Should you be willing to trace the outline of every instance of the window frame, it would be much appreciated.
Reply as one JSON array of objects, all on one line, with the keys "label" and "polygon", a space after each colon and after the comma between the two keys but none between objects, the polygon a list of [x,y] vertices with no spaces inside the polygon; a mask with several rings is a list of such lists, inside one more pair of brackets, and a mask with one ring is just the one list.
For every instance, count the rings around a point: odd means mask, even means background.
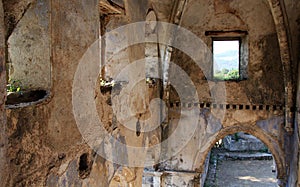
[{"label": "window frame", "polygon": [[[241,74],[240,70],[241,64],[241,45],[242,41],[241,37],[225,37],[219,36],[221,37],[212,37],[212,71],[212,75],[211,75],[213,80],[216,81],[237,81],[241,80]],[[239,42],[238,57],[238,78],[234,79],[220,79],[215,77],[215,71],[214,73],[215,68],[214,53],[214,41],[237,41]]]},{"label": "window frame", "polygon": [[[211,65],[210,74],[209,72],[210,77],[209,80],[214,81],[228,81],[226,82],[234,81],[236,82],[246,80],[248,79],[248,70],[249,58],[248,35],[248,31],[242,30],[229,30],[225,31],[223,30],[220,30],[216,31],[205,31],[205,36],[210,38],[212,54],[211,59]],[[226,80],[220,79],[215,79],[213,70],[214,72],[213,65],[214,67],[213,55],[214,57],[213,50],[213,41],[216,40],[222,41],[223,40],[231,40],[229,39],[239,40],[239,78],[237,79],[228,79],[230,80],[224,79]]]}]

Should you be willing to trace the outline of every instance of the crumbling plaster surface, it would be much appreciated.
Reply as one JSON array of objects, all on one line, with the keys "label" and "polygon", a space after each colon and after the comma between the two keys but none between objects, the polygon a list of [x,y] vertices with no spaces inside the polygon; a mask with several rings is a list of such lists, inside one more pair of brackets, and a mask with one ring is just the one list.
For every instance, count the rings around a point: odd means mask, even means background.
[{"label": "crumbling plaster surface", "polygon": [[[276,31],[271,11],[267,2],[263,0],[251,1],[235,1],[233,0],[224,2],[220,1],[204,0],[206,1],[190,1],[187,5],[182,18],[181,26],[188,29],[197,35],[200,39],[204,41],[210,50],[212,47],[211,36],[205,36],[205,31],[232,31],[237,30],[248,31],[249,58],[248,59],[248,80],[237,82],[226,82],[226,102],[230,103],[275,104],[283,105],[284,99],[284,83],[280,53]],[[193,62],[182,53],[178,53],[173,56],[174,62],[182,67],[189,74],[191,78],[196,84],[199,95],[199,99],[203,101],[210,101],[211,97],[208,88],[207,79],[210,80],[212,62],[207,62],[207,66],[200,70],[194,71]],[[203,72],[206,72],[206,78]],[[215,84],[213,81],[211,84]],[[264,19],[259,18],[264,17]]]},{"label": "crumbling plaster surface", "polygon": [[8,159],[6,155],[7,151],[7,141],[8,143],[7,137],[6,130],[5,132],[6,126],[5,103],[6,94],[5,90],[6,86],[6,80],[5,59],[5,32],[4,17],[4,13],[2,1],[0,1],[0,98],[1,96],[0,103],[0,154],[0,170],[3,172],[0,172],[0,181],[7,181],[8,173],[9,173],[8,166]]},{"label": "crumbling plaster surface", "polygon": [[24,108],[13,110],[7,110],[7,115],[8,117],[6,133],[8,137],[8,151],[7,155],[11,173],[9,182],[6,186],[38,186],[44,184],[45,177],[52,167],[53,167],[59,162],[57,157],[46,144],[47,136],[46,132],[47,120],[49,117],[49,112],[46,106],[37,107],[33,106],[33,107]]},{"label": "crumbling plaster surface", "polygon": [[50,29],[49,25],[50,19],[50,1],[45,1],[39,0],[31,3],[26,9],[22,18],[18,23],[9,37],[7,42],[8,48],[8,75],[10,79],[15,80],[21,81],[22,89],[39,89],[50,90],[51,84],[51,64],[50,59],[51,55],[50,50]]},{"label": "crumbling plaster surface", "polygon": [[173,6],[174,1],[172,0],[161,1],[159,0],[150,0],[150,4],[157,15],[157,19],[158,21],[169,22],[171,18],[171,14]]},{"label": "crumbling plaster surface", "polygon": [[[9,143],[9,156],[12,174],[10,180],[10,186],[26,185],[49,186],[104,186],[120,184],[129,184],[135,186],[141,186],[141,178],[143,174],[143,168],[126,168],[109,162],[96,155],[83,141],[72,114],[72,83],[78,62],[86,50],[99,37],[99,17],[97,9],[97,1],[85,1],[77,0],[69,1],[53,0],[51,13],[52,65],[53,83],[51,101],[40,106],[35,106],[19,109],[7,110]],[[249,85],[244,82],[230,82],[225,85],[230,88],[227,101],[239,104],[283,104],[283,82],[280,62],[277,58],[279,52],[274,24],[268,6],[265,2],[258,0],[245,3],[234,1],[225,1],[230,3],[220,4],[220,1],[201,1],[199,6],[196,1],[192,1],[188,4],[182,24],[200,37],[209,44],[209,40],[204,35],[204,28],[215,29],[249,29],[250,49],[254,54],[248,61],[254,65],[249,65],[249,81],[256,80]],[[251,133],[264,141],[272,150],[280,169],[279,178],[284,177],[285,171],[285,156],[284,151],[286,144],[283,137],[284,132],[282,127],[283,111],[246,111],[228,110],[225,114],[225,118],[221,120],[215,117],[213,112],[208,109],[201,109],[201,114],[196,133],[192,136],[192,140],[180,153],[158,167],[162,169],[180,169],[195,172],[190,176],[181,177],[176,173],[166,174],[165,184],[169,184],[170,179],[187,184],[200,174],[207,153],[210,149],[214,142],[228,134],[240,131]],[[147,134],[143,133],[138,137],[117,121],[110,106],[111,102],[110,92],[102,93],[97,89],[96,96],[97,108],[106,130],[122,141],[135,146],[144,146],[148,143],[154,145],[160,142],[164,137],[160,137],[162,131],[158,130]],[[152,6],[157,12],[157,20],[168,20],[171,10],[172,1],[159,2],[155,1],[150,2],[144,1],[137,3],[133,1],[128,1],[127,8],[129,12],[128,17],[112,17],[106,28],[111,29],[128,22],[141,21],[145,19],[148,8]],[[206,81],[196,79],[202,74],[200,70],[194,71],[188,58],[180,54],[177,61],[196,83],[201,99],[206,100],[210,98],[208,88],[203,89]],[[146,48],[142,45],[131,47],[117,55],[113,60],[123,66],[130,62],[144,57]],[[143,96],[131,92],[133,99],[142,100],[147,107],[152,98],[160,96],[156,86],[148,89]],[[169,122],[164,134],[169,135],[176,126],[179,117],[177,109],[170,109],[168,114]],[[87,169],[80,175],[80,158],[84,153],[88,153]],[[264,72],[273,72],[270,82],[260,82],[271,77],[265,77]],[[146,84],[142,83],[134,87],[137,92],[145,88]],[[147,153],[153,157],[143,157],[139,159],[158,159],[154,153]],[[124,154],[124,159],[135,159],[137,155],[130,155]],[[146,106],[137,106],[134,110],[144,112]],[[186,125],[188,130],[190,124],[195,122],[187,120]],[[193,7],[200,7],[204,11],[192,10]],[[228,20],[234,22],[233,28],[229,25]],[[196,15],[205,16],[200,21]],[[273,50],[267,49],[268,45],[273,45]],[[274,61],[274,66],[270,66],[269,61]],[[146,118],[149,113],[146,112],[142,118]],[[130,104],[124,102],[123,107]],[[108,148],[114,144],[106,144]],[[260,19],[263,15],[267,19]],[[188,61],[186,66],[183,61]],[[115,95],[116,99],[122,99]],[[260,72],[255,71],[262,68]]]},{"label": "crumbling plaster surface", "polygon": [[51,108],[48,124],[48,129],[49,141],[53,145],[53,149],[58,150],[64,150],[77,144],[81,143],[81,136],[78,130],[73,116],[72,99],[72,87],[74,75],[78,64],[82,56],[91,44],[97,40],[99,36],[99,19],[96,0],[87,2],[79,1],[69,2],[71,1],[52,1],[51,27],[52,29],[51,37],[52,43],[52,52],[53,56],[52,63],[53,85],[52,92],[53,98],[47,107]]},{"label": "crumbling plaster surface", "polygon": [[[285,104],[284,85],[285,77],[288,73],[284,75],[280,55],[281,49],[279,48],[277,31],[275,26],[272,12],[267,1],[253,1],[249,2],[233,1],[190,1],[186,6],[181,22],[181,26],[189,29],[199,37],[211,48],[211,38],[205,35],[205,31],[228,31],[241,30],[248,31],[249,52],[248,73],[248,79],[240,82],[225,82],[226,90],[217,91],[213,90],[223,83],[210,81],[211,90],[219,95],[213,97],[221,97],[226,94],[226,100],[222,103],[256,104],[269,105],[270,103],[281,106]],[[164,163],[162,167],[171,170],[187,170],[193,168],[199,171],[203,171],[203,166],[206,154],[214,143],[220,138],[230,134],[228,128],[232,132],[245,131],[259,138],[269,146],[275,156],[280,171],[278,177],[284,184],[286,181],[286,158],[282,155],[286,154],[285,146],[288,144],[289,140],[284,136],[285,132],[282,125],[284,117],[284,113],[278,112],[260,115],[260,112],[256,111],[252,114],[246,111],[227,111],[224,119],[217,120],[212,124],[219,125],[208,129],[214,130],[206,136],[202,134],[196,134],[185,148],[168,162]],[[203,74],[210,75],[211,62],[207,62],[208,66],[203,69],[199,69],[186,54],[174,50],[172,57],[173,61],[185,70],[194,82],[197,88],[200,102],[214,102],[211,98],[209,87],[206,79],[210,80],[209,76],[205,78]],[[178,122],[177,118],[179,111],[169,110],[169,122],[173,128],[168,129],[171,135]],[[179,100],[177,93],[171,88],[170,101],[174,103]],[[196,159],[192,152],[199,144],[199,154]],[[200,120],[197,124],[200,126],[206,124]],[[192,160],[197,160],[192,167],[190,165]],[[207,132],[204,130],[198,130],[195,132]],[[203,145],[201,142],[210,142]],[[259,17],[265,17],[261,20]],[[182,86],[186,83],[182,82]],[[257,126],[253,127],[257,122]]]},{"label": "crumbling plaster surface", "polygon": [[[285,0],[284,6],[286,13],[285,17],[288,21],[287,28],[289,28],[289,35],[288,37],[291,42],[290,45],[290,51],[292,59],[292,63],[294,68],[292,69],[293,77],[297,83],[298,86],[297,91],[296,103],[297,109],[299,106],[300,97],[299,90],[299,70],[300,52],[299,54],[300,47],[299,43],[300,39],[300,14],[299,10],[300,6],[300,2],[291,0]],[[290,164],[289,186],[300,186],[300,178],[299,169],[299,163],[300,165],[299,156],[299,126],[298,128],[299,120],[299,113],[297,111],[294,125],[295,127],[295,131],[293,136],[290,141],[292,142],[289,154],[291,155]]]},{"label": "crumbling plaster surface", "polygon": [[[283,113],[259,111],[229,111],[226,113],[222,124],[222,119],[218,119],[217,115],[204,108],[200,113],[201,119],[197,122],[197,129],[186,146],[175,156],[173,156],[171,160],[162,164],[162,168],[165,168],[169,170],[190,171],[195,171],[203,172],[203,165],[206,158],[206,155],[215,142],[229,134],[235,133],[241,131],[246,132],[255,136],[262,140],[270,149],[277,159],[280,170],[279,178],[284,179],[285,173],[284,164],[285,166],[284,149],[284,137],[282,137],[284,130],[282,125],[283,121]],[[173,128],[169,127],[169,132],[171,133],[175,131],[180,117],[175,113],[179,113],[178,109],[174,109],[170,111],[173,115],[169,116]],[[196,147],[198,151],[194,151]],[[171,154],[173,150],[169,150]]]},{"label": "crumbling plaster surface", "polygon": [[[228,82],[224,83],[226,87],[226,91],[219,92],[220,95],[226,93],[226,103],[253,104],[283,104],[284,98],[283,76],[279,54],[279,49],[274,22],[269,6],[266,1],[260,1],[243,2],[234,0],[225,2],[217,1],[208,1],[190,1],[187,5],[182,18],[181,26],[187,28],[193,32],[205,42],[210,49],[211,43],[211,38],[205,35],[205,31],[212,31],[210,30],[222,31],[243,30],[248,31],[249,51],[249,62],[248,72],[249,76],[248,80],[237,82]],[[188,73],[192,80],[196,80],[196,84],[199,95],[199,100],[205,102],[211,100],[208,86],[204,77],[203,71],[208,71],[207,69],[201,70],[193,65],[190,58],[186,57],[183,53],[175,53],[173,56],[174,62],[178,64]],[[225,114],[230,116],[227,121],[223,119],[222,126],[231,126],[235,123],[243,124],[251,121],[254,122],[260,119],[250,120],[252,116],[259,117],[258,112],[251,116],[249,113],[243,114],[238,112],[229,112]],[[174,102],[178,99],[171,94],[170,100]],[[216,83],[212,82],[211,84],[216,86],[222,83]],[[258,19],[261,15],[265,19]],[[266,62],[272,62],[271,66]],[[263,81],[274,81],[274,83]],[[266,119],[269,117],[265,116],[262,118]],[[212,85],[212,91],[214,88]],[[169,116],[173,116],[171,113]]]},{"label": "crumbling plaster surface", "polygon": [[5,37],[8,38],[13,31],[17,24],[24,15],[25,11],[26,12],[30,5],[34,0],[2,0],[3,4],[5,16],[5,24],[6,32]]},{"label": "crumbling plaster surface", "polygon": [[[7,132],[10,138],[10,147],[8,155],[11,159],[12,171],[10,182],[11,186],[23,185],[36,186],[45,186],[46,184],[48,173],[53,172],[62,164],[68,165],[68,159],[77,165],[70,173],[74,175],[69,179],[71,184],[74,177],[78,175],[77,160],[84,151],[91,151],[82,140],[73,117],[72,108],[72,86],[74,73],[81,57],[86,50],[92,43],[98,39],[99,19],[97,5],[97,1],[76,1],[72,2],[68,1],[52,1],[52,5],[51,24],[45,25],[52,28],[51,38],[53,59],[52,60],[53,86],[51,92],[51,103],[45,103],[39,107],[36,106],[8,111],[9,121],[8,123],[10,128]],[[55,185],[59,186],[59,182]]]}]

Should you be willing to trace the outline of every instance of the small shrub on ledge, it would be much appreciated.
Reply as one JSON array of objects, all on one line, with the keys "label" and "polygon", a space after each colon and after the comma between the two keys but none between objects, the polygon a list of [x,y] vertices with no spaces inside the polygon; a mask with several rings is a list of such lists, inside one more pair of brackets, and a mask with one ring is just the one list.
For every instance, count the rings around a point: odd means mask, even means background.
[{"label": "small shrub on ledge", "polygon": [[23,84],[22,86],[22,82],[19,80],[10,79],[8,82],[7,87],[7,96],[6,105],[17,105],[23,103],[30,103],[38,101],[46,97],[48,93],[47,92],[47,91],[39,89],[37,90],[25,90]]},{"label": "small shrub on ledge", "polygon": [[22,84],[20,80],[10,79],[8,81],[7,87],[7,91],[8,93],[15,92],[20,92],[22,89]]}]

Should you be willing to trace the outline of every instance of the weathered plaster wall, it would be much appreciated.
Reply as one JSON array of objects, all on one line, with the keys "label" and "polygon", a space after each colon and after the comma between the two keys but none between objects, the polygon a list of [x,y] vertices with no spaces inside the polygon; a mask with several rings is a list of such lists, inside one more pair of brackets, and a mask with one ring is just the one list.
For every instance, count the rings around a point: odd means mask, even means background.
[{"label": "weathered plaster wall", "polygon": [[[274,23],[270,8],[266,0],[244,1],[220,1],[205,0],[203,1],[189,1],[183,14],[181,25],[196,34],[202,40],[203,40],[210,49],[212,45],[211,36],[205,36],[205,31],[232,31],[237,30],[248,31],[248,46],[249,50],[248,65],[248,79],[240,82],[226,82],[226,102],[240,104],[275,104],[282,105],[284,101],[283,73],[280,58],[279,46]],[[207,79],[210,79],[212,66],[211,62],[206,62],[204,68],[195,71],[196,68],[190,58],[181,53],[174,54],[173,57],[174,62],[184,69],[195,83],[199,94],[200,101],[211,101],[211,94],[209,90]],[[210,82],[213,85],[212,90],[220,83]],[[206,78],[203,72],[206,72]],[[262,17],[265,19],[260,19]]]},{"label": "weathered plaster wall", "polygon": [[2,181],[2,184],[5,184],[7,180],[8,176],[10,172],[8,169],[8,162],[7,164],[8,159],[6,155],[7,151],[7,135],[5,130],[6,128],[6,124],[5,105],[6,93],[5,91],[6,85],[5,54],[5,34],[4,15],[3,4],[1,0],[0,2],[0,98],[1,96],[0,103],[0,154],[0,170],[3,172],[0,172],[0,181]]},{"label": "weathered plaster wall", "polygon": [[[154,105],[152,111],[158,112],[152,114],[149,112],[151,98],[159,97],[157,87],[149,88],[146,84],[146,71],[139,69],[137,65],[132,65],[123,76],[120,76],[118,80],[121,84],[115,89],[120,90],[111,94],[107,93],[105,94],[103,99],[103,94],[99,94],[97,98],[97,103],[101,103],[98,110],[102,117],[101,119],[106,125],[110,133],[112,129],[113,136],[120,141],[130,146],[139,147],[156,144],[160,142],[160,132],[156,131],[138,134],[130,129],[126,128],[126,124],[132,124],[140,123],[145,124],[147,120],[154,121],[159,119],[159,105]],[[120,38],[123,40],[117,42],[121,45],[115,46],[108,46],[115,39],[106,40],[107,47],[106,52],[109,55],[113,54],[118,47],[125,45],[125,49],[113,56],[112,59],[106,58],[109,63],[106,67],[105,76],[115,79],[122,69],[123,70],[138,61],[144,62],[145,55],[154,57],[158,57],[157,50],[151,48],[150,52],[145,49],[146,44],[139,44],[130,46],[126,46],[131,42],[137,33],[133,32],[130,27],[129,30],[124,30],[124,35],[129,37]],[[115,167],[116,171],[109,186],[129,184],[133,184],[140,187],[142,183],[143,168],[133,168]],[[150,6],[148,1],[128,1],[125,3],[126,11],[126,17],[122,19],[127,21],[120,24],[131,23],[138,21],[145,21],[148,10]],[[160,153],[149,153],[147,158],[145,154],[124,149],[122,159],[131,164],[147,159],[151,160],[158,159]],[[112,31],[117,26],[121,26],[114,24],[121,18],[112,16],[111,15],[109,23],[104,27],[107,33]],[[110,105],[112,102],[104,102],[111,96],[112,101],[118,104],[113,113]],[[126,177],[125,173],[132,173],[134,179]],[[133,90],[128,90],[128,85],[134,85]],[[115,146],[108,143],[104,145],[106,147]],[[136,81],[140,77],[145,81]],[[116,34],[115,38],[119,40],[120,39]],[[110,36],[114,37],[113,31]],[[135,161],[137,157],[140,161]],[[124,99],[128,96],[128,100]],[[136,69],[135,73],[132,72]],[[110,154],[108,151],[106,154]]]},{"label": "weathered plaster wall", "polygon": [[[192,123],[196,123],[197,128],[186,146],[175,156],[174,156],[160,167],[170,170],[187,171],[202,172],[204,168],[203,169],[205,159],[208,152],[215,142],[229,134],[243,131],[253,135],[260,139],[269,147],[276,159],[278,165],[279,173],[278,178],[285,180],[285,165],[284,148],[285,144],[283,135],[284,133],[284,129],[282,125],[283,119],[283,113],[278,111],[269,111],[271,112],[264,111],[230,110],[226,112],[225,117],[222,122],[215,113],[211,112],[207,109],[200,109],[200,118],[198,122],[193,121],[185,124],[186,128],[193,128],[194,124]],[[171,115],[169,130],[170,134],[176,130],[179,118],[183,120],[184,117],[176,115],[176,113],[180,113],[180,108],[175,108],[170,111]],[[182,115],[184,115],[187,110],[190,111],[196,110],[192,107],[190,108],[181,108],[183,110]],[[174,150],[167,150],[171,153]],[[182,133],[180,137],[184,136]]]},{"label": "weathered plaster wall", "polygon": [[4,21],[6,32],[6,36],[5,34],[6,39],[10,36],[17,24],[23,16],[26,11],[34,0],[3,0],[3,4],[5,16],[5,23]]},{"label": "weathered plaster wall", "polygon": [[7,128],[6,132],[8,137],[8,149],[7,158],[9,158],[9,165],[11,173],[10,176],[10,180],[7,186],[39,186],[44,185],[45,177],[52,167],[54,167],[58,160],[59,160],[57,156],[46,144],[47,136],[46,129],[49,116],[49,111],[46,106],[41,106],[39,107],[34,106],[30,107],[12,110],[7,110],[8,121],[7,122]]},{"label": "weathered plaster wall", "polygon": [[[298,110],[300,98],[299,89],[299,68],[300,52],[299,54],[300,46],[300,11],[299,13],[300,6],[300,2],[291,0],[285,0],[283,8],[286,13],[287,25],[285,26],[289,29],[290,51],[292,57],[293,77],[296,81],[297,85],[297,101],[296,106]],[[299,112],[297,112],[295,118],[295,124],[294,122],[295,129],[293,137],[290,139],[291,143],[289,153],[291,157],[290,161],[289,182],[289,186],[300,186],[299,161],[299,125],[298,127],[299,121]]]},{"label": "weathered plaster wall", "polygon": [[[283,125],[283,108],[272,109],[271,105],[284,105],[283,78],[279,53],[279,49],[274,22],[267,2],[262,0],[248,1],[247,2],[234,0],[227,1],[211,0],[200,1],[192,0],[187,5],[181,22],[182,26],[192,31],[211,47],[210,37],[205,36],[205,30],[247,30],[249,42],[249,79],[241,82],[231,82],[225,83],[227,88],[227,104],[243,104],[243,109],[238,105],[233,109],[233,105],[224,113],[224,119],[218,119],[218,114],[224,112],[211,106],[199,109],[194,106],[170,107],[167,120],[163,125],[154,130],[147,133],[141,133],[138,137],[136,132],[128,129],[115,117],[119,115],[128,114],[124,120],[132,120],[136,125],[138,117],[141,123],[150,116],[150,101],[155,98],[162,98],[160,84],[149,85],[142,81],[127,93],[130,97],[129,101],[123,101],[117,91],[124,91],[126,85],[116,90],[115,94],[111,94],[109,90],[100,90],[99,81],[95,91],[95,101],[97,105],[97,110],[107,132],[121,142],[134,146],[156,145],[167,138],[177,129],[179,118],[183,116],[184,129],[178,134],[184,138],[192,138],[186,147],[167,161],[149,168],[151,172],[144,175],[153,175],[156,182],[166,185],[179,184],[186,185],[194,183],[201,183],[199,177],[203,171],[203,164],[210,149],[217,140],[229,134],[242,131],[252,134],[261,139],[271,150],[275,157],[279,171],[278,177],[285,182],[286,173],[286,156],[284,152],[286,148]],[[131,168],[112,163],[99,156],[84,142],[74,119],[72,104],[72,85],[77,66],[79,61],[90,45],[99,38],[99,30],[108,32],[121,25],[132,22],[145,20],[149,9],[153,8],[158,21],[171,21],[174,1],[125,1],[126,15],[109,15],[100,30],[100,21],[98,9],[98,1],[89,1],[75,0],[69,1],[51,0],[51,21],[47,27],[52,31],[50,35],[52,63],[52,77],[51,98],[40,105],[17,109],[8,109],[6,113],[8,118],[6,134],[9,138],[7,157],[11,166],[10,183],[6,186],[112,186],[123,185],[142,186],[143,168]],[[143,44],[129,47],[107,60],[118,67],[109,66],[105,67],[105,78],[110,78],[126,66],[146,56],[157,57],[159,52],[156,45]],[[200,69],[196,68],[187,56],[175,50],[173,54],[173,60],[184,69],[196,84],[200,101],[210,101],[210,94],[207,83]],[[174,141],[167,146],[141,156],[123,149],[118,152],[129,163],[134,163],[137,159],[141,160],[152,161],[165,156],[174,151],[169,149],[181,146]],[[111,148],[115,146],[114,142],[106,142],[101,148],[106,150],[105,154],[110,155],[115,154]],[[19,11],[11,11],[17,20],[19,13],[23,11],[27,1],[20,1],[16,6]],[[160,106],[154,105],[152,110],[156,112],[153,116],[154,121],[160,119]],[[200,116],[198,121],[184,117],[193,112]],[[121,102],[116,111],[112,111],[112,100]],[[135,74],[130,74],[125,81],[134,82]],[[172,91],[171,102],[179,101]],[[188,129],[196,125],[196,130],[189,134]],[[89,109],[83,103],[82,106],[88,113]],[[115,50],[110,48],[106,52],[111,53]],[[251,108],[246,109],[244,104],[249,104]],[[293,176],[298,172],[293,170]],[[5,124],[4,117],[1,121]],[[268,110],[266,105],[270,105]],[[165,170],[175,170],[170,172]]]},{"label": "weathered plaster wall", "polygon": [[18,22],[16,26],[13,30],[7,41],[8,49],[8,75],[9,79],[21,81],[22,85],[22,89],[40,89],[49,90],[51,86],[51,64],[50,60],[51,56],[50,49],[50,29],[49,25],[50,21],[50,1],[40,1],[42,0],[30,3],[24,13],[24,15]]},{"label": "weathered plaster wall", "polygon": [[50,141],[55,150],[64,150],[68,147],[71,147],[81,142],[81,136],[77,129],[77,127],[73,116],[72,101],[72,87],[74,75],[78,64],[82,56],[90,46],[93,43],[99,38],[99,19],[97,5],[96,1],[87,2],[79,1],[74,1],[73,3],[65,1],[52,1],[51,27],[52,52],[52,61],[53,87],[51,91],[53,96],[49,106],[51,109],[50,116],[47,129]]},{"label": "weathered plaster wall", "polygon": [[[176,50],[172,54],[172,60],[185,70],[196,86],[198,93],[199,101],[204,103],[204,109],[200,110],[201,119],[198,121],[185,123],[186,126],[194,126],[190,123],[196,123],[198,127],[187,146],[169,161],[161,165],[169,170],[202,172],[205,159],[208,152],[213,144],[219,139],[233,132],[244,131],[254,135],[263,141],[271,150],[276,159],[279,170],[278,177],[284,184],[287,181],[285,163],[286,165],[285,148],[289,142],[284,135],[285,131],[282,125],[284,113],[281,109],[273,110],[266,109],[266,105],[273,105],[282,106],[284,103],[284,80],[278,40],[275,26],[271,10],[267,1],[260,0],[248,2],[237,1],[233,0],[224,2],[216,0],[214,1],[207,0],[205,1],[189,1],[185,8],[181,21],[181,25],[196,34],[211,49],[211,37],[205,35],[205,31],[231,31],[240,30],[248,32],[247,38],[249,51],[248,64],[248,76],[247,80],[236,82],[232,81],[224,82],[214,82],[210,80],[211,68],[211,61],[207,61],[204,65],[204,70],[197,67],[190,57],[183,53]],[[184,117],[178,115],[181,109],[185,112],[194,110],[194,103],[184,103],[186,98],[180,98],[182,107],[169,109],[169,136],[176,130],[179,119]],[[236,107],[216,105],[216,107],[210,106],[210,112],[205,107],[206,103],[214,102],[212,99],[212,93],[221,98],[226,94],[226,99],[221,103],[238,104]],[[171,89],[170,97],[170,101],[174,106],[179,96],[174,89]],[[262,105],[260,111],[258,111],[250,106],[247,110],[244,105],[240,108],[239,104]],[[171,72],[169,76],[181,82],[175,71]],[[226,91],[222,90],[216,91],[222,83],[225,83]],[[198,147],[199,152],[195,155],[195,147]],[[183,80],[182,87],[186,84]],[[224,113],[224,117],[219,114]]]},{"label": "weathered plaster wall", "polygon": [[[8,121],[7,126],[9,127],[6,132],[9,137],[9,147],[7,155],[10,164],[11,174],[8,186],[63,186],[67,180],[67,184],[78,184],[80,156],[85,153],[92,155],[90,148],[84,143],[78,130],[73,116],[72,107],[72,91],[73,77],[80,59],[90,45],[98,39],[99,24],[98,1],[51,1],[51,22],[49,21],[50,17],[44,23],[44,28],[51,28],[51,34],[45,38],[51,43],[51,56],[49,53],[49,48],[44,48],[40,49],[44,56],[50,58],[52,55],[52,75],[53,85],[50,98],[42,104],[18,109],[7,110]],[[38,12],[33,12],[27,16],[31,16],[37,20],[42,18]],[[40,33],[33,33],[26,33],[34,38],[40,36]],[[43,9],[48,7],[42,4]],[[22,25],[22,18],[19,23]]]},{"label": "weathered plaster wall", "polygon": [[[103,79],[108,80],[112,78],[116,75],[125,67],[129,64],[128,53],[128,48],[126,48],[116,54],[109,59],[108,55],[103,55],[105,56],[104,60],[102,56],[102,61],[103,65],[108,64],[103,67],[104,70],[102,75],[100,76],[103,76]],[[102,23],[104,32],[100,34],[104,37],[106,33],[111,32],[115,29],[128,23],[128,21],[125,15],[118,15],[114,16],[107,16],[106,20],[108,20],[106,24]],[[103,46],[104,48],[103,50],[106,52],[105,46]],[[106,43],[105,37],[104,39],[103,37],[104,42]],[[105,62],[110,62],[108,63],[103,63]]]}]

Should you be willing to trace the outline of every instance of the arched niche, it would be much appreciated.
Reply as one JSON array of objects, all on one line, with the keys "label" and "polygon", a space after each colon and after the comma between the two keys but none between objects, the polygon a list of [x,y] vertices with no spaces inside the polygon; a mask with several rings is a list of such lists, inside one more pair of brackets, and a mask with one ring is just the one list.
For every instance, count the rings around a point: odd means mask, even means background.
[{"label": "arched niche", "polygon": [[[28,4],[28,7],[15,25],[9,22],[10,17],[5,15],[5,21],[7,22],[9,27],[13,27],[13,29],[8,29],[6,38],[7,56],[6,62],[7,76],[7,97],[6,108],[15,108],[27,106],[43,102],[50,96],[50,92],[52,85],[52,80],[51,41],[50,15],[51,5],[49,0],[44,1],[39,0]],[[8,8],[11,6],[10,2],[5,2],[4,10],[7,15],[14,15],[13,11]]]},{"label": "arched niche", "polygon": [[205,160],[211,150],[215,144],[217,142],[221,139],[222,139],[231,134],[242,132],[247,133],[254,136],[263,142],[268,148],[272,154],[274,158],[277,168],[277,179],[282,182],[286,181],[286,173],[284,153],[279,144],[279,141],[274,139],[272,136],[266,133],[261,129],[256,126],[235,125],[237,126],[226,127],[222,129],[222,130],[218,132],[216,138],[209,142],[207,142],[209,145],[207,149],[203,152],[197,154],[195,161],[194,159],[193,170],[195,170],[201,172],[203,172],[203,167],[205,164]]}]

